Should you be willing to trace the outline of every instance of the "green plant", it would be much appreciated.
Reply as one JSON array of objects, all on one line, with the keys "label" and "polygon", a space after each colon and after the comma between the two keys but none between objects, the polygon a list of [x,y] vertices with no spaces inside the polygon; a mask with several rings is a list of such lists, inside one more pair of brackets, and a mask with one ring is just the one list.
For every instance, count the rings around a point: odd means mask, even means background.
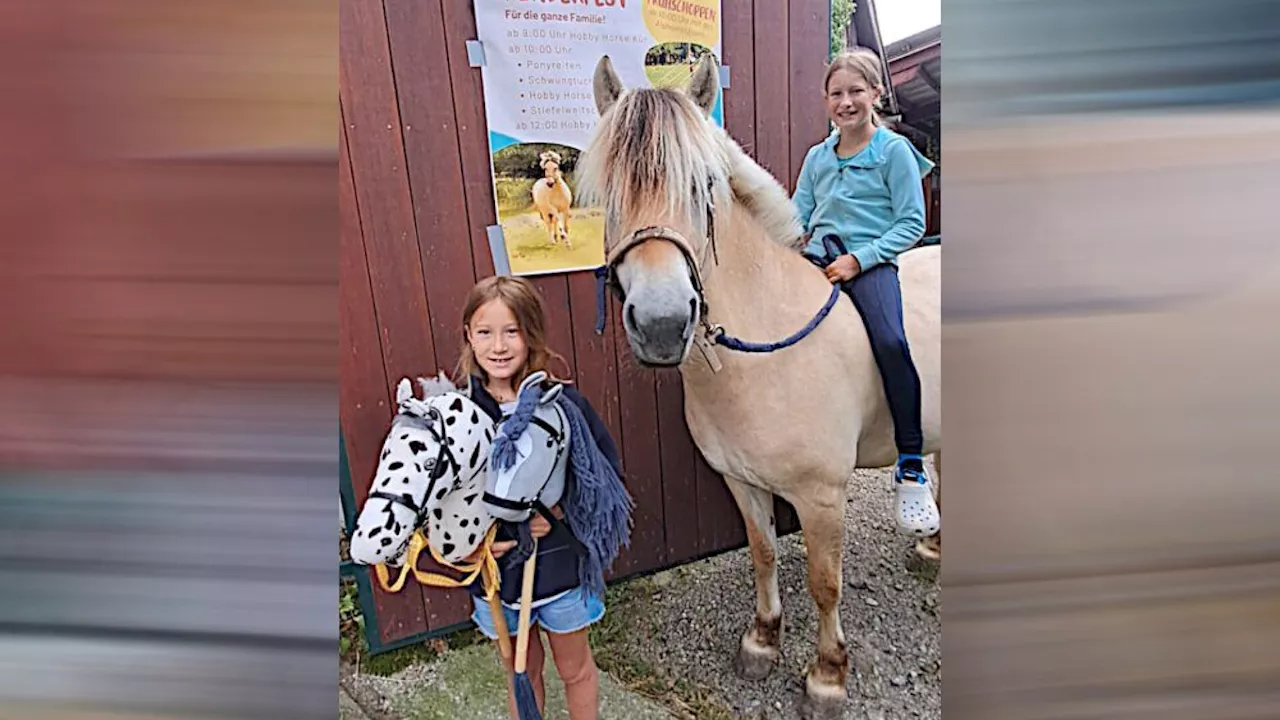
[{"label": "green plant", "polygon": [[831,0],[831,23],[830,52],[829,57],[833,57],[844,49],[846,43],[847,29],[856,11],[856,0]]},{"label": "green plant", "polygon": [[339,652],[341,657],[346,658],[352,654],[358,655],[367,652],[368,648],[365,638],[365,619],[359,607],[357,586],[353,580],[344,579],[340,586],[340,591],[338,612],[339,616]]},{"label": "green plant", "polygon": [[556,152],[561,156],[560,169],[567,177],[574,173],[579,151],[564,145],[551,143],[521,143],[498,150],[493,156],[493,167],[495,174],[502,176],[529,178],[535,180],[544,176],[544,171],[540,164],[540,156],[542,152],[550,150]]},{"label": "green plant", "polygon": [[503,176],[498,176],[495,185],[496,198],[499,211],[504,217],[517,214],[532,207],[532,190],[535,180],[530,178]]}]

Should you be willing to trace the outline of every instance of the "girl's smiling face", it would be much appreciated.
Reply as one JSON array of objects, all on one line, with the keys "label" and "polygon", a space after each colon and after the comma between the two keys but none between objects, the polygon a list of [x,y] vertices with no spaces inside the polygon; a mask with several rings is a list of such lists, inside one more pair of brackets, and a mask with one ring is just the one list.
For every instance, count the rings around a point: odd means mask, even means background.
[{"label": "girl's smiling face", "polygon": [[473,315],[467,329],[467,337],[477,362],[488,377],[490,382],[509,384],[525,366],[529,356],[529,349],[515,315],[501,299],[493,299],[480,306]]},{"label": "girl's smiling face", "polygon": [[880,94],[880,89],[868,83],[866,79],[859,74],[845,69],[840,69],[831,74],[827,84],[826,93],[827,112],[830,120],[843,134],[861,129],[867,124],[872,122],[875,104]]}]

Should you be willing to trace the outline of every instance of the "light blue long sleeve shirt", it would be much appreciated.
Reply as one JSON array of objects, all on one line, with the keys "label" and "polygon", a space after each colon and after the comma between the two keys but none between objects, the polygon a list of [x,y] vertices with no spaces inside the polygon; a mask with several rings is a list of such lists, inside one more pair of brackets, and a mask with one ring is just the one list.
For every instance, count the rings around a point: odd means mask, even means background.
[{"label": "light blue long sleeve shirt", "polygon": [[881,263],[896,263],[897,256],[914,246],[925,232],[925,213],[922,179],[934,166],[906,138],[883,127],[877,127],[867,147],[850,158],[842,159],[835,154],[840,132],[835,129],[828,138],[810,149],[801,168],[793,200],[805,229],[811,236],[806,251],[821,256],[826,254],[821,241],[825,235],[836,234],[865,271]]}]

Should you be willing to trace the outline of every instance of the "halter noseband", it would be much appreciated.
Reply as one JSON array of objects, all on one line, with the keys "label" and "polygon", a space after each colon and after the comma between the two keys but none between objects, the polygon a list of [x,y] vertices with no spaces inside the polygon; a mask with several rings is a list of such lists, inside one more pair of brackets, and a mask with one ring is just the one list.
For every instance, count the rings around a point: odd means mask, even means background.
[{"label": "halter noseband", "polygon": [[[604,287],[608,287],[619,300],[625,302],[625,293],[617,276],[617,268],[632,249],[649,240],[662,240],[673,244],[682,254],[689,270],[689,278],[696,294],[700,313],[700,331],[694,331],[693,343],[700,351],[713,373],[723,369],[715,350],[717,344],[739,352],[768,353],[792,346],[812,333],[833,309],[842,291],[840,284],[833,284],[826,303],[804,327],[783,340],[765,343],[748,341],[729,335],[723,326],[709,321],[709,308],[701,275],[707,259],[698,260],[687,238],[672,228],[661,226],[649,226],[634,231],[607,253],[605,265],[597,269],[597,318],[596,335],[602,335],[606,320]],[[713,263],[718,264],[713,196],[714,182],[709,180],[706,211],[707,250],[711,256]]]},{"label": "halter noseband", "polygon": [[[716,244],[714,204],[711,199],[715,184],[709,180],[706,213],[707,244],[701,260],[697,258],[687,238],[676,230],[663,226],[650,226],[635,230],[608,252],[603,270],[603,282],[620,301],[625,301],[625,293],[617,276],[617,266],[622,263],[627,253],[639,245],[651,240],[662,240],[672,244],[680,251],[684,258],[689,271],[689,278],[696,294],[698,303],[701,332],[695,332],[694,340],[713,370],[718,372],[721,365],[715,353],[713,345],[725,332],[723,327],[711,323],[709,319],[710,310],[701,276],[708,250],[714,263],[718,265],[718,254]],[[599,300],[603,308],[603,294]],[[601,309],[601,323],[603,323],[603,309]],[[598,333],[602,325],[597,328]]]},{"label": "halter noseband", "polygon": [[[650,240],[662,240],[673,244],[682,254],[689,270],[690,279],[698,298],[704,325],[708,308],[701,276],[702,268],[705,263],[705,257],[699,260],[687,238],[676,230],[665,226],[647,226],[634,231],[608,251],[604,267],[606,284],[620,301],[625,301],[625,293],[617,276],[617,268],[632,249]],[[714,204],[710,200],[715,185],[709,181],[706,211],[707,248],[718,265],[718,256],[716,245]]]}]

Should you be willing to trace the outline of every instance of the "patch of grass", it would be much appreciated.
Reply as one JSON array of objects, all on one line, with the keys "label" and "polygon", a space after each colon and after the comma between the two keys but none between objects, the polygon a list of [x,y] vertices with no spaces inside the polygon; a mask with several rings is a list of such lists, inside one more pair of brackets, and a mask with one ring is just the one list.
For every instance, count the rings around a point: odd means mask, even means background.
[{"label": "patch of grass", "polygon": [[[458,653],[436,667],[431,681],[391,701],[397,716],[410,720],[453,720],[461,718],[497,718],[506,716],[505,674],[500,662],[493,652],[486,650]],[[549,707],[547,717],[564,717]],[[553,683],[548,682],[548,697],[552,694]]]},{"label": "patch of grass", "polygon": [[414,665],[433,662],[449,652],[488,642],[476,629],[468,628],[451,634],[365,658],[361,671],[368,674],[383,676],[389,676]]},{"label": "patch of grass", "polygon": [[590,629],[590,640],[597,665],[632,691],[646,696],[661,704],[679,717],[694,720],[733,720],[731,709],[711,690],[682,678],[674,678],[637,655],[628,645],[628,639],[640,632],[652,632],[651,627],[639,628],[635,626],[652,617],[652,598],[659,588],[651,578],[640,578],[608,587],[606,602],[609,609],[602,620]]},{"label": "patch of grass", "polygon": [[503,216],[502,220],[507,248],[513,272],[519,273],[538,272],[554,269],[596,267],[604,262],[604,215],[598,210],[574,208],[571,212],[570,233],[573,249],[567,249],[562,245],[551,245],[547,232],[535,213],[522,216]]},{"label": "patch of grass", "polygon": [[691,77],[688,65],[679,63],[665,65],[647,66],[645,72],[653,88],[682,88],[687,85]]},{"label": "patch of grass", "polygon": [[342,661],[355,663],[363,655],[367,654],[368,649],[365,639],[365,620],[358,603],[357,587],[354,580],[343,578],[340,583],[338,618],[340,631],[339,640],[339,654]]},{"label": "patch of grass", "polygon": [[414,665],[432,662],[438,659],[441,653],[428,642],[412,645],[365,658],[360,668],[361,673],[386,677],[392,675]]},{"label": "patch of grass", "polygon": [[532,188],[536,180],[529,178],[498,177],[495,182],[495,192],[498,211],[502,218],[529,210],[533,208]]}]

